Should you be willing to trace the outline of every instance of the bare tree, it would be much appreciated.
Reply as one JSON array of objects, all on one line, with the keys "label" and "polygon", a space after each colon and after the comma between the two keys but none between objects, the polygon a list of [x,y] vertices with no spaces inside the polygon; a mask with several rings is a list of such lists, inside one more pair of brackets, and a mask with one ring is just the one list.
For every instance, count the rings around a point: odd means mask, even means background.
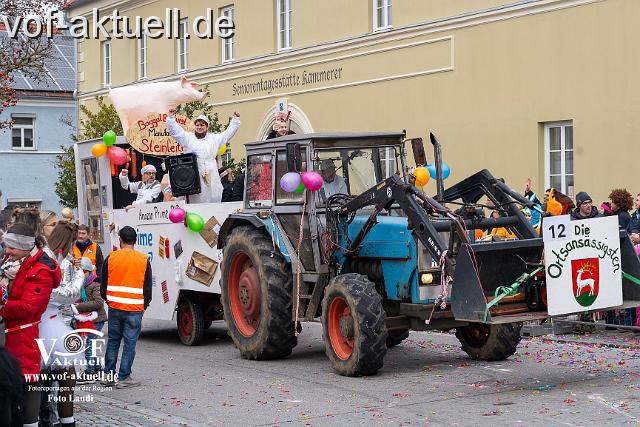
[{"label": "bare tree", "polygon": [[[46,28],[46,16],[50,10],[63,10],[68,4],[65,0],[50,0],[46,1],[36,0],[0,0],[0,114],[6,108],[16,105],[19,95],[13,87],[15,73],[21,73],[27,77],[39,80],[46,78],[45,60],[52,54],[53,43],[44,35],[37,37],[28,37],[19,30],[13,37],[9,30],[21,23],[25,16],[32,15],[39,17],[44,28]],[[11,127],[11,120],[0,121],[0,129]]]}]

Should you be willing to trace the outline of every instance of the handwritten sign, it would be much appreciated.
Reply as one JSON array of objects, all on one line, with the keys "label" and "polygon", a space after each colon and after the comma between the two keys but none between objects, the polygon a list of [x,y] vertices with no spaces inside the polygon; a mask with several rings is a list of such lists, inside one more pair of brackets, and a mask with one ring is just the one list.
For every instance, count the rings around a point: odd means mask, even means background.
[{"label": "handwritten sign", "polygon": [[560,315],[608,308],[622,305],[622,287],[620,246],[617,216],[573,221],[569,221],[568,216],[543,218],[543,225],[545,245],[545,261],[548,308],[549,315]]},{"label": "handwritten sign", "polygon": [[[169,134],[166,123],[167,113],[152,113],[143,118],[136,120],[135,125],[131,125],[128,129],[126,134],[126,138],[130,145],[137,151],[141,153],[162,156],[179,154],[183,152],[182,148]],[[193,126],[190,120],[186,117],[180,116],[176,116],[176,121],[185,131],[189,132],[193,131]]]}]

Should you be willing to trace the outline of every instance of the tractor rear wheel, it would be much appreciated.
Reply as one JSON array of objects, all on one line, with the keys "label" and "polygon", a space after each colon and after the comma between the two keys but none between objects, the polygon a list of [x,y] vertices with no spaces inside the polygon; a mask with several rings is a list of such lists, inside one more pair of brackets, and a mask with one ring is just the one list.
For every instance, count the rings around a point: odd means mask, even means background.
[{"label": "tractor rear wheel", "polygon": [[460,342],[462,350],[466,352],[471,359],[490,361],[497,361],[504,360],[514,354],[521,339],[520,331],[523,323],[495,324],[491,325],[479,323],[473,323],[466,326],[457,328],[456,332],[456,336]]},{"label": "tractor rear wheel", "polygon": [[395,330],[393,331],[388,331],[388,335],[386,340],[386,344],[387,348],[390,348],[398,345],[407,338],[409,337],[409,330]]},{"label": "tractor rear wheel", "polygon": [[383,366],[383,360],[387,350],[386,342],[387,334],[385,323],[385,313],[382,306],[382,299],[375,289],[375,284],[365,276],[353,273],[335,276],[326,288],[322,304],[323,337],[325,345],[325,351],[334,369],[341,375],[350,376],[373,375]]},{"label": "tractor rear wheel", "polygon": [[184,345],[191,346],[197,345],[201,342],[204,335],[204,320],[203,311],[201,305],[195,302],[191,299],[187,297],[181,297],[178,304],[177,313],[177,320],[178,333],[180,340]]},{"label": "tractor rear wheel", "polygon": [[224,317],[228,327],[228,332],[244,358],[256,360],[276,359],[288,356],[297,343],[292,315],[292,275],[290,267],[279,253],[274,251],[272,240],[262,231],[251,227],[237,227],[228,238],[223,252],[221,288]]}]

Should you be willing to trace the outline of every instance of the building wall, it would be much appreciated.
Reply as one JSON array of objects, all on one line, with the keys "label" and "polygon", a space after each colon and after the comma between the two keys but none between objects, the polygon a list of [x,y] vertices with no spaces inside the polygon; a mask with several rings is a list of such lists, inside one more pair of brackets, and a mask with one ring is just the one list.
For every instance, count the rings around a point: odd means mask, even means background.
[{"label": "building wall", "polygon": [[[186,76],[202,83],[209,83],[212,95],[209,101],[217,107],[222,119],[239,110],[243,125],[231,144],[235,158],[243,155],[243,144],[261,137],[259,132],[278,98],[285,98],[301,110],[315,132],[340,131],[406,130],[409,137],[423,136],[428,142],[428,132],[434,132],[442,143],[445,160],[453,169],[448,185],[482,168],[488,168],[520,191],[526,178],[532,177],[535,191],[543,192],[545,176],[543,126],[545,122],[572,120],[574,135],[575,192],[588,191],[597,202],[604,200],[612,187],[626,187],[633,193],[640,191],[632,172],[640,150],[634,140],[639,136],[638,111],[640,59],[636,56],[640,31],[634,20],[640,13],[640,2],[629,0],[546,0],[515,3],[500,1],[452,1],[397,2],[393,5],[394,29],[372,34],[371,2],[364,0],[349,2],[293,2],[293,50],[277,54],[275,35],[275,5],[269,1],[239,0],[236,11],[236,62],[219,66],[219,39],[194,41],[190,46],[190,69]],[[299,77],[330,70],[336,79],[276,90],[257,90],[248,94],[234,95],[234,87],[295,74]],[[175,72],[175,41],[157,40],[150,44],[149,63],[150,79],[165,78]],[[92,70],[80,84],[80,100],[91,107],[94,95],[105,93],[95,76],[100,74],[100,61],[95,61],[96,41],[84,41],[82,51],[87,52],[81,67]],[[114,85],[133,83],[130,41],[114,40]],[[162,15],[168,2],[156,1],[129,13]],[[225,6],[195,1],[180,7],[188,13],[202,14],[206,7]],[[325,24],[328,14],[335,22],[335,29]],[[431,182],[426,191],[436,191]]]},{"label": "building wall", "polygon": [[68,146],[72,144],[71,137],[72,129],[60,121],[64,115],[71,116],[72,124],[76,117],[76,109],[74,100],[56,101],[21,98],[20,102],[14,107],[5,110],[0,116],[0,120],[5,120],[13,114],[35,114],[35,131],[36,151],[20,151],[12,150],[11,137],[11,130],[0,131],[0,162],[2,169],[0,176],[0,188],[2,192],[2,206],[6,205],[8,199],[21,199],[42,200],[42,208],[59,212],[62,208],[54,191],[54,184],[57,180],[57,172],[54,165],[56,154],[60,152],[60,145]]}]

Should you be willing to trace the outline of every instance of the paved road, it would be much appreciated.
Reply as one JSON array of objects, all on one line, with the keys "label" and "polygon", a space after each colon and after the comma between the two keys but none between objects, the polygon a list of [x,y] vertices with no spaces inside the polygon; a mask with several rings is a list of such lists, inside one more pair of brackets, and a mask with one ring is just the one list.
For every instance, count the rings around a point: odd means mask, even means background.
[{"label": "paved road", "polygon": [[[365,378],[346,378],[334,374],[325,356],[320,324],[306,324],[293,355],[281,361],[257,362],[242,359],[228,337],[223,324],[214,324],[207,334],[202,346],[185,348],[177,340],[173,323],[145,321],[144,331],[139,342],[133,376],[143,381],[141,388],[94,392],[95,402],[78,404],[77,415],[80,425],[139,426],[163,425],[216,426],[330,425],[455,426],[486,425],[567,426],[640,425],[640,335],[626,334],[620,338],[592,339],[577,338],[578,342],[559,342],[538,338],[523,340],[516,355],[504,362],[493,363],[470,361],[460,349],[455,336],[450,334],[413,332],[404,343],[388,352],[384,367],[377,376]],[[603,342],[617,347],[602,347]]]}]

